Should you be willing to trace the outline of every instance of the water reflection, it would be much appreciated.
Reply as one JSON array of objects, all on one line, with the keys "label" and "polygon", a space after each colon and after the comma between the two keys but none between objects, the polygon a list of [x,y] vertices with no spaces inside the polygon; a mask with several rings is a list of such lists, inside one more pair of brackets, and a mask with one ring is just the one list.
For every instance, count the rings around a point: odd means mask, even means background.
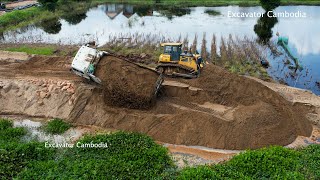
[{"label": "water reflection", "polygon": [[[274,27],[278,22],[278,21],[277,17],[268,17],[267,12],[265,12],[262,17],[259,18],[256,25],[254,27],[254,31],[257,35],[258,37],[258,41],[263,44],[268,44],[273,35],[273,31],[272,30]],[[269,13],[269,15],[273,15],[273,13]]]},{"label": "water reflection", "polygon": [[186,15],[186,14],[190,14],[191,10],[190,8],[184,8],[173,6],[168,6],[158,5],[154,6],[148,5],[140,5],[120,4],[109,4],[104,7],[104,10],[107,16],[112,20],[116,18],[119,14],[123,14],[125,17],[129,18],[133,15],[136,14],[140,17],[149,16],[153,16],[153,12],[156,11],[162,16],[166,17],[170,20],[172,20],[176,15],[176,17],[180,17]]},{"label": "water reflection", "polygon": [[86,12],[78,12],[76,13],[70,13],[62,16],[62,19],[66,20],[70,25],[76,25],[78,24],[87,17],[86,14]]},{"label": "water reflection", "polygon": [[41,23],[36,24],[36,26],[40,28],[46,32],[46,33],[51,34],[58,34],[61,30],[62,25],[58,17],[54,18],[40,22]]}]

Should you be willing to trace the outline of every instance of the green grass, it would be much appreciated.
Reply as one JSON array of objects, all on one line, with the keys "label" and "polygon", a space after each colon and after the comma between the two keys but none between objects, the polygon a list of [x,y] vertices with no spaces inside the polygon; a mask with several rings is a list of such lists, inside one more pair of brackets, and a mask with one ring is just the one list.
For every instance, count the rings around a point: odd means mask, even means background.
[{"label": "green grass", "polygon": [[14,52],[26,52],[28,54],[46,55],[53,55],[55,50],[53,47],[35,47],[24,45],[25,46],[15,47],[6,48],[3,50]]},{"label": "green grass", "polygon": [[19,10],[7,13],[3,14],[5,15],[0,16],[0,22],[1,26],[0,28],[0,32],[5,32],[3,31],[11,30],[41,21],[46,19],[50,19],[56,16],[54,13],[41,9],[37,7],[34,7],[23,10]]},{"label": "green grass", "polygon": [[67,123],[60,119],[56,118],[52,120],[47,123],[48,124],[44,126],[44,131],[51,134],[61,134],[65,132],[71,127],[73,127],[68,123]]}]

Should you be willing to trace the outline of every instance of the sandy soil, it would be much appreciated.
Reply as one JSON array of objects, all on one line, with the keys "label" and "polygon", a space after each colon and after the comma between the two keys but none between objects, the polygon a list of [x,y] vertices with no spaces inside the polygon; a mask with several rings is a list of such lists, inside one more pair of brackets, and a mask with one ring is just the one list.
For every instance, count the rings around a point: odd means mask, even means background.
[{"label": "sandy soil", "polygon": [[[220,68],[212,65],[207,65],[200,78],[191,80],[179,79],[170,79],[165,83],[156,104],[148,110],[133,109],[115,106],[107,105],[104,88],[88,82],[76,76],[69,71],[72,57],[46,57],[36,56],[27,61],[12,62],[4,60],[0,61],[1,65],[0,78],[0,114],[23,114],[42,117],[59,117],[78,124],[93,125],[114,129],[143,132],[162,142],[173,144],[180,144],[192,146],[200,146],[223,149],[237,149],[258,148],[270,145],[287,145],[291,143],[299,136],[310,136],[312,131],[311,121],[307,117],[311,112],[317,115],[315,109],[295,105],[270,88],[255,80],[231,74]],[[152,78],[148,79],[148,73],[138,73],[134,72],[132,76],[120,76],[126,81],[135,80],[142,77],[147,83],[154,83]],[[114,72],[121,71],[116,68]],[[106,80],[102,76],[102,81]]]}]

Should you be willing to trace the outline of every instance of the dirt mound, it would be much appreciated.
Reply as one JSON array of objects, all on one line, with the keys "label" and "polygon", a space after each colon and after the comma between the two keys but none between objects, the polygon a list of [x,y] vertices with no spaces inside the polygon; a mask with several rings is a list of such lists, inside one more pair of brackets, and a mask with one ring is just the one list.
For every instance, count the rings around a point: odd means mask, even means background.
[{"label": "dirt mound", "polygon": [[[175,116],[171,121],[178,125],[169,124],[161,127],[162,131],[168,129],[165,140],[168,140],[176,135],[176,141],[187,144],[200,144],[211,147],[232,149],[255,148],[261,147],[272,144],[286,145],[293,141],[298,135],[309,136],[311,132],[312,128],[305,116],[304,110],[291,104],[278,94],[267,87],[251,79],[233,74],[213,65],[207,65],[203,71],[200,78],[189,80],[178,80],[203,90],[196,95],[181,94],[176,94],[176,98],[181,99],[183,103],[200,104],[211,103],[225,106],[233,109],[231,121],[226,122],[221,117],[214,115],[193,112],[188,115]],[[161,136],[156,132],[150,132],[157,136]],[[194,130],[194,132],[189,131]]]},{"label": "dirt mound", "polygon": [[104,92],[104,98],[107,104],[130,108],[143,109],[149,108],[153,104],[155,96],[154,95],[156,82],[158,78],[158,74],[152,71],[145,69],[121,59],[111,56],[103,57],[97,67],[96,76],[101,79]]},{"label": "dirt mound", "polygon": [[[258,148],[270,145],[288,145],[299,135],[310,136],[312,127],[305,117],[307,113],[305,109],[291,104],[278,94],[255,80],[232,74],[218,67],[211,65],[206,66],[203,70],[200,78],[187,80],[183,79],[170,79],[174,81],[180,81],[163,88],[163,96],[157,99],[157,104],[148,110],[140,110],[151,105],[153,96],[154,85],[158,77],[156,73],[139,67],[135,65],[113,57],[108,56],[102,59],[97,69],[96,75],[103,81],[103,89],[91,84],[75,82],[81,78],[71,73],[68,67],[73,59],[50,57],[35,57],[31,61],[0,64],[0,78],[4,80],[0,84],[0,113],[15,114],[24,114],[33,116],[60,117],[78,124],[94,125],[122,130],[142,132],[154,137],[156,140],[173,144],[181,144],[226,149],[237,149]],[[26,79],[33,79],[40,77],[37,81]],[[70,84],[65,80],[70,79]],[[47,83],[46,79],[52,80]]]}]

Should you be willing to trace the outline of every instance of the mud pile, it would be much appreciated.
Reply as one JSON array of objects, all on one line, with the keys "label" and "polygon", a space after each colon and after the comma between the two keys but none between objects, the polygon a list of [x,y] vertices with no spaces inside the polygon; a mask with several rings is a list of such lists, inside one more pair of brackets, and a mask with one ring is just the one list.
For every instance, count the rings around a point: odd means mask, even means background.
[{"label": "mud pile", "polygon": [[112,56],[106,56],[100,60],[100,62],[97,67],[96,76],[100,78],[102,82],[102,86],[104,90],[104,99],[107,104],[116,106],[139,109],[146,109],[150,107],[154,102],[155,94],[154,96],[156,82],[158,78],[158,74],[152,71],[145,69],[141,68],[136,65]]}]

